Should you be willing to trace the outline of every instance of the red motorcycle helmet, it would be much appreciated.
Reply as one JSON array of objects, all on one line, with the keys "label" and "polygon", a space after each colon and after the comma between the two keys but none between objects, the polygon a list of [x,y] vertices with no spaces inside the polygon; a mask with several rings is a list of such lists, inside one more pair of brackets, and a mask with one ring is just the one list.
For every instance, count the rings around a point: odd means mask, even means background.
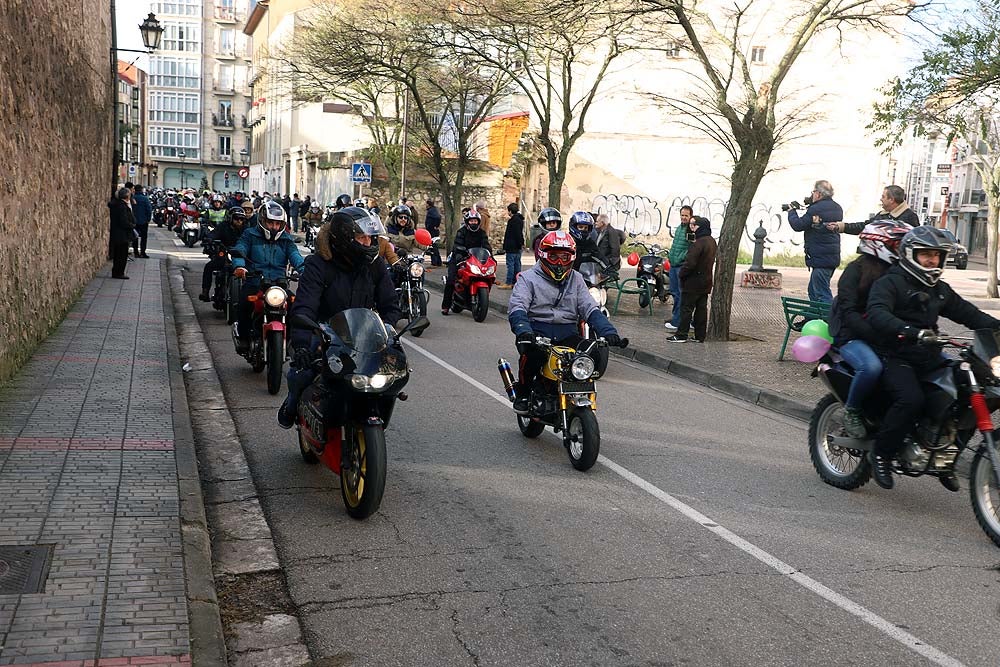
[{"label": "red motorcycle helmet", "polygon": [[576,244],[573,238],[567,232],[559,231],[553,231],[548,233],[541,239],[538,249],[538,257],[542,271],[555,282],[561,282],[571,273],[576,253]]}]

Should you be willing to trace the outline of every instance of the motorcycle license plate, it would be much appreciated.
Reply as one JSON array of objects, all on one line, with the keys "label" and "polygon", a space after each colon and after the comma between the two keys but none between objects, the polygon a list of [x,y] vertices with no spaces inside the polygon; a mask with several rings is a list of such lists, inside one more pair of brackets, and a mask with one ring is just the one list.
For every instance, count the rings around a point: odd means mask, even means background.
[{"label": "motorcycle license plate", "polygon": [[560,386],[560,392],[565,394],[578,393],[592,393],[595,391],[593,382],[587,381],[582,382],[562,382]]}]

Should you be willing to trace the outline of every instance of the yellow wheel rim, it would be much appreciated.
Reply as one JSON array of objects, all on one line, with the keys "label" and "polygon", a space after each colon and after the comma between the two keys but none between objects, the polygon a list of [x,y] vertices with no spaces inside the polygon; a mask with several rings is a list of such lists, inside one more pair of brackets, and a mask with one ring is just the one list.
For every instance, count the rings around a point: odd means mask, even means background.
[{"label": "yellow wheel rim", "polygon": [[341,472],[341,480],[347,501],[352,508],[359,505],[364,495],[365,479],[367,471],[366,466],[366,443],[363,429],[355,429],[346,465]]}]

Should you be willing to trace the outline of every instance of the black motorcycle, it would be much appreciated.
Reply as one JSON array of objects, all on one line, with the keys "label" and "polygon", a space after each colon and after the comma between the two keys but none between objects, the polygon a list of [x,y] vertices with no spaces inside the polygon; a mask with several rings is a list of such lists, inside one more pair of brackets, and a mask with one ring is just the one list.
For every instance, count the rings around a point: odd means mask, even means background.
[{"label": "black motorcycle", "polygon": [[355,519],[364,519],[379,509],[384,490],[387,462],[384,431],[390,420],[397,399],[406,401],[407,395],[401,391],[410,377],[406,357],[399,339],[403,333],[420,331],[430,323],[424,318],[413,319],[398,335],[386,328],[379,316],[370,309],[356,308],[339,312],[323,325],[301,315],[292,318],[291,325],[313,331],[320,339],[320,353],[312,368],[317,371],[316,378],[304,391],[299,402],[296,416],[299,450],[304,461],[311,464],[321,461],[340,477],[341,494],[348,514]]},{"label": "black motorcycle", "polygon": [[638,257],[636,277],[639,281],[639,287],[645,290],[638,295],[640,309],[647,307],[651,298],[655,296],[663,303],[667,302],[668,294],[667,288],[668,280],[664,266],[664,260],[669,254],[669,249],[665,249],[657,244],[646,245],[645,243],[635,240],[636,235],[632,234],[631,247],[643,249],[644,254]]},{"label": "black motorcycle", "polygon": [[[411,253],[402,255],[399,260],[392,268],[392,274],[396,289],[399,307],[403,318],[412,321],[420,317],[426,317],[429,298],[429,293],[424,286],[425,268],[423,262],[424,258],[422,254]],[[423,329],[410,332],[414,337],[418,337],[423,333]]]},{"label": "black motorcycle", "polygon": [[[213,270],[213,283],[212,304],[214,309],[218,311],[226,311],[228,320],[230,313],[230,304],[232,303],[230,282],[233,280],[231,259],[228,254],[228,248],[219,240],[207,240],[203,252],[210,257],[224,258],[224,268]],[[235,322],[236,304],[233,302],[231,314]]]},{"label": "black motorcycle", "polygon": [[[925,475],[949,476],[954,474],[957,459],[965,451],[975,452],[970,471],[970,500],[979,525],[996,545],[1000,547],[1000,453],[997,449],[997,432],[993,427],[991,414],[1000,408],[1000,338],[993,330],[977,330],[969,343],[956,338],[948,339],[927,336],[920,343],[958,349],[959,359],[942,360],[942,365],[920,380],[926,398],[923,413],[905,439],[903,448],[891,464],[896,474],[914,477]],[[823,481],[838,488],[852,490],[867,484],[873,472],[867,454],[873,450],[874,439],[853,439],[844,435],[842,425],[843,407],[855,372],[832,349],[819,363],[814,371],[831,393],[820,400],[813,412],[809,430],[809,448],[813,466]],[[874,434],[888,406],[887,397],[875,391],[863,408],[869,434]],[[973,442],[977,429],[984,439],[980,445]]]}]

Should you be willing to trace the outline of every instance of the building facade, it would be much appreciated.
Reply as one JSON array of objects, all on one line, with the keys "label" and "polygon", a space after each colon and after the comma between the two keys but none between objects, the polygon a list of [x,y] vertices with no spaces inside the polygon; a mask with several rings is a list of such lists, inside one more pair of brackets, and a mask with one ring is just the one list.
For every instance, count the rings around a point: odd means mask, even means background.
[{"label": "building facade", "polygon": [[946,214],[947,226],[967,248],[971,256],[985,259],[987,254],[987,222],[989,210],[988,201],[982,178],[969,160],[970,148],[954,144],[950,149],[950,173],[949,194]]},{"label": "building facade", "polygon": [[147,123],[149,160],[157,163],[158,185],[170,188],[205,188],[222,191],[241,190],[243,183],[237,173],[241,165],[247,162],[250,152],[248,68],[249,52],[248,41],[240,28],[248,14],[248,0],[153,0],[149,9],[156,14],[164,28],[160,49],[150,56]]},{"label": "building facade", "polygon": [[129,63],[118,60],[117,103],[118,107],[117,116],[119,124],[118,169],[118,179],[119,183],[132,182],[147,185],[152,183],[153,169],[146,158],[145,143],[145,106],[147,79],[147,74]]}]

